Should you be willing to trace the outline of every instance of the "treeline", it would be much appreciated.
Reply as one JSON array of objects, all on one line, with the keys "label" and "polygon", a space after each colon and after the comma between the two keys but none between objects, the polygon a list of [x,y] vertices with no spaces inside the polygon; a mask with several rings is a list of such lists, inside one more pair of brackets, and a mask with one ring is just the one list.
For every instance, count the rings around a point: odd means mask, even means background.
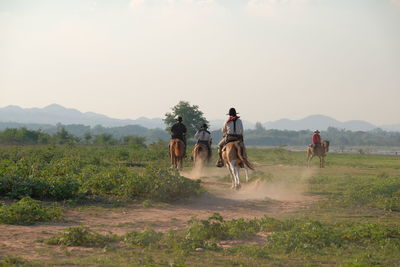
[{"label": "treeline", "polygon": [[[107,128],[100,126],[93,127],[80,125],[68,125],[64,127],[59,125],[56,130],[32,130],[25,128],[11,128],[0,131],[0,144],[104,144],[108,145],[127,144],[131,144],[143,146],[156,142],[160,140],[167,141],[170,137],[168,133],[161,129],[149,129],[135,125],[120,127],[115,127]],[[378,129],[366,132],[360,131],[353,132],[331,127],[325,131],[321,131],[321,135],[324,140],[329,140],[333,146],[400,146],[400,132],[389,132]],[[246,145],[255,146],[305,146],[311,143],[312,130],[295,131],[266,129],[259,125],[254,129],[250,129],[245,132],[245,141]],[[213,131],[212,134],[214,145],[223,137],[220,131]],[[189,139],[189,144],[195,141]]]},{"label": "treeline", "polygon": [[146,138],[138,136],[125,136],[118,138],[114,137],[112,134],[104,133],[96,135],[92,135],[91,132],[87,132],[81,137],[76,136],[67,131],[65,128],[61,128],[53,134],[46,133],[41,130],[31,130],[24,128],[13,128],[0,131],[0,144],[13,145],[26,145],[49,144],[87,144],[110,145],[115,145],[119,144],[128,145],[132,145],[142,147],[146,147]]},{"label": "treeline", "polygon": [[[332,145],[337,146],[400,146],[400,132],[389,132],[378,129],[366,132],[362,131],[351,131],[330,127],[325,131],[321,131],[321,135],[322,139],[330,141]],[[311,143],[312,131],[310,130],[297,131],[277,130],[272,129],[268,130],[259,125],[254,129],[246,131],[245,136],[245,142],[247,145],[262,146],[281,146],[286,145],[299,146],[308,145]]]},{"label": "treeline", "polygon": [[[159,140],[165,141],[169,139],[168,133],[163,129],[150,129],[137,125],[130,125],[118,127],[105,127],[98,125],[93,127],[85,125],[79,124],[64,125],[62,124],[53,125],[43,124],[30,124],[10,123],[0,122],[0,131],[4,131],[10,129],[17,129],[34,130],[41,133],[41,139],[46,137],[42,134],[55,135],[63,129],[80,140],[92,141],[92,138],[103,135],[106,140],[110,134],[115,139],[121,139],[127,136],[132,136],[145,137],[146,143],[148,144],[156,142]],[[39,139],[37,143],[46,143],[46,140]],[[18,133],[25,135],[23,136],[29,135],[25,130],[23,133]],[[31,141],[34,137],[32,136],[26,140]],[[26,141],[24,138],[24,144]],[[31,135],[36,135],[32,133]],[[20,139],[21,137],[16,138]]]}]

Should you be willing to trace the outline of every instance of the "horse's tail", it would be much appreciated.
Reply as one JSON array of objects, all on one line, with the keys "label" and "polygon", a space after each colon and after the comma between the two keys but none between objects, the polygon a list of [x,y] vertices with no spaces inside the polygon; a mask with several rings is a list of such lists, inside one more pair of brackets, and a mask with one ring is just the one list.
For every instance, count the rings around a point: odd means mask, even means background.
[{"label": "horse's tail", "polygon": [[239,159],[243,162],[245,166],[252,170],[254,170],[254,168],[251,163],[246,159],[248,158],[244,158],[243,155],[243,150],[241,145],[240,142],[236,142],[234,143],[237,150],[237,154]]},{"label": "horse's tail", "polygon": [[183,157],[185,146],[182,140],[176,140],[176,144],[175,153],[176,157]]}]

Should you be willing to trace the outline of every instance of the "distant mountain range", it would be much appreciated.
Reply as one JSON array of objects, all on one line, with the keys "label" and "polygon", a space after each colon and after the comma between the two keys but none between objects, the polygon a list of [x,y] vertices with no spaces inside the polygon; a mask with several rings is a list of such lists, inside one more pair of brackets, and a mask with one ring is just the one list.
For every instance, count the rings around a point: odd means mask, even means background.
[{"label": "distant mountain range", "polygon": [[[137,119],[115,119],[101,114],[90,112],[83,113],[78,110],[64,107],[57,104],[53,104],[42,108],[22,108],[18,106],[9,106],[0,108],[0,122],[10,125],[14,123],[17,125],[24,125],[28,126],[34,124],[44,124],[53,125],[60,123],[65,125],[72,124],[79,124],[91,126],[101,125],[105,127],[117,127],[129,125],[139,125],[150,129],[159,128],[166,128],[161,118],[149,118],[141,117]],[[390,131],[400,131],[400,124],[377,126],[365,121],[357,120],[342,122],[325,115],[312,115],[300,120],[281,119],[276,121],[266,122],[261,124],[267,129],[290,130],[310,130],[314,129],[325,130],[329,127],[332,127],[354,131],[368,131],[377,128]],[[220,129],[224,122],[223,120],[212,120],[210,122],[211,130]],[[248,121],[243,121],[246,129],[254,128],[255,124]]]},{"label": "distant mountain range", "polygon": [[312,115],[303,119],[297,120],[282,119],[277,121],[264,123],[263,126],[268,129],[291,130],[299,130],[314,129],[325,130],[329,127],[333,127],[353,131],[367,131],[372,130],[379,127],[368,122],[359,120],[354,120],[343,122],[341,122],[330,117],[322,115]]},{"label": "distant mountain range", "polygon": [[140,125],[147,128],[164,128],[165,126],[161,118],[156,118],[152,119],[141,117],[135,120],[127,119],[124,120],[111,118],[101,114],[90,112],[83,113],[78,110],[64,107],[57,104],[53,104],[42,108],[27,108],[25,109],[18,106],[8,106],[0,109],[0,122],[11,122],[31,124],[31,123],[40,124],[49,124],[53,125],[58,123],[65,124],[80,124],[92,126],[99,125],[106,127],[114,127],[130,125]]}]

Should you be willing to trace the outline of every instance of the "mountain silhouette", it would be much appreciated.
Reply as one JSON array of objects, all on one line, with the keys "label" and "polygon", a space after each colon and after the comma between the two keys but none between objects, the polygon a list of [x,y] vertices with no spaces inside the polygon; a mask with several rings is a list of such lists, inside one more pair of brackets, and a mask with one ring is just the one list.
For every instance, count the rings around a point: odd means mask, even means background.
[{"label": "mountain silhouette", "polygon": [[[139,125],[149,129],[162,128],[166,128],[161,118],[151,118],[141,117],[137,119],[117,119],[93,112],[82,112],[76,109],[67,108],[57,104],[52,104],[43,108],[22,108],[18,106],[12,105],[0,108],[0,122],[5,123],[34,124],[41,124],[54,125],[60,123],[65,125],[72,124],[79,124],[91,126],[101,125],[105,127],[117,127],[129,125]],[[282,119],[270,122],[266,122],[262,124],[266,129],[291,130],[312,130],[314,129],[325,130],[329,127],[333,127],[353,131],[370,131],[378,127],[368,122],[360,120],[352,120],[344,122],[339,121],[331,117],[323,115],[312,115],[299,120]],[[222,126],[225,120],[221,119],[219,120],[211,120],[210,125],[212,130],[219,130]],[[394,124],[379,127],[384,130],[395,131],[400,131],[400,124]],[[254,128],[254,123],[247,121],[243,121],[245,129],[249,129]]]}]

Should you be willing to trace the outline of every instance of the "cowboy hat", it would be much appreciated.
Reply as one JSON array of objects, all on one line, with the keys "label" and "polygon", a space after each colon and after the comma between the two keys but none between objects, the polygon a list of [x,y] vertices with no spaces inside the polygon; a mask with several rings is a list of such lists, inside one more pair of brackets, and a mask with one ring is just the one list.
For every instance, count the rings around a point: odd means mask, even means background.
[{"label": "cowboy hat", "polygon": [[240,114],[236,112],[235,108],[230,108],[229,111],[229,113],[225,115],[236,116],[238,114]]}]

